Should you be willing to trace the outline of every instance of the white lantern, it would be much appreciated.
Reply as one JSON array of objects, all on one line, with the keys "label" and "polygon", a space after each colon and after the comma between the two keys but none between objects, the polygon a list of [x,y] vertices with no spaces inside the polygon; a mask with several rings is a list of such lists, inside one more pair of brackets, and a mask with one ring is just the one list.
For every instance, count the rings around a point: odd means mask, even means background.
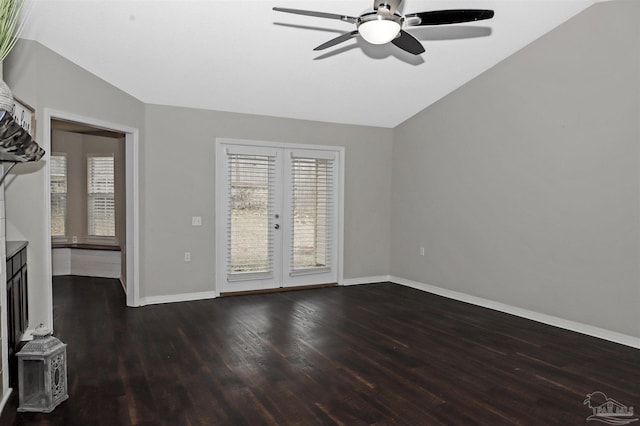
[{"label": "white lantern", "polygon": [[42,412],[49,413],[59,404],[68,399],[67,388],[66,363],[66,345],[51,335],[51,331],[43,327],[39,327],[33,333],[34,339],[26,344],[16,355],[18,359],[19,399],[19,406],[17,410],[21,412]]}]

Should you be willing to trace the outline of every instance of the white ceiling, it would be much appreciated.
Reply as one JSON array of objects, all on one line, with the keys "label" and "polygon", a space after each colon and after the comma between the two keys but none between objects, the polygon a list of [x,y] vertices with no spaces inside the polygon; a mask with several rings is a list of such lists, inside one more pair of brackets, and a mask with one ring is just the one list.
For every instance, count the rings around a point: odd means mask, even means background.
[{"label": "white ceiling", "polygon": [[597,0],[405,0],[400,8],[404,13],[460,8],[493,9],[496,15],[492,20],[445,26],[416,28],[409,31],[425,45],[426,53],[416,57],[400,50],[393,45],[373,46],[357,38],[325,51],[313,52],[314,47],[342,33],[355,29],[352,24],[335,20],[280,13],[270,10],[274,6],[287,7],[358,16],[372,6],[371,0],[323,1],[308,0],[206,1],[33,0],[23,37],[37,41],[101,78],[146,103],[393,128],[431,104],[592,4]]}]

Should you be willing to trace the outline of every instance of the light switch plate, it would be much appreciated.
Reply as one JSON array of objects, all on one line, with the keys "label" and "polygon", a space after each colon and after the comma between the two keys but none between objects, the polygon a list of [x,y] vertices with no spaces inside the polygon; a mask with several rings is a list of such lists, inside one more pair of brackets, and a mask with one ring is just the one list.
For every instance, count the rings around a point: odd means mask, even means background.
[{"label": "light switch plate", "polygon": [[201,226],[202,224],[202,217],[200,216],[193,216],[192,219],[192,226]]}]

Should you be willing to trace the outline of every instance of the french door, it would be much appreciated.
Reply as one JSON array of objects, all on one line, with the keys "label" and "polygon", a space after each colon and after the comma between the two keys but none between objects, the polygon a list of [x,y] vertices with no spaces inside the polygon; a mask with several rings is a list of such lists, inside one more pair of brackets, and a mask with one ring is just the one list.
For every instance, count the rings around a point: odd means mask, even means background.
[{"label": "french door", "polygon": [[299,146],[243,141],[224,141],[217,142],[216,157],[216,201],[217,205],[216,236],[216,267],[217,289],[221,293],[334,283],[338,282],[340,209],[341,191],[340,178],[342,150],[338,148]]}]

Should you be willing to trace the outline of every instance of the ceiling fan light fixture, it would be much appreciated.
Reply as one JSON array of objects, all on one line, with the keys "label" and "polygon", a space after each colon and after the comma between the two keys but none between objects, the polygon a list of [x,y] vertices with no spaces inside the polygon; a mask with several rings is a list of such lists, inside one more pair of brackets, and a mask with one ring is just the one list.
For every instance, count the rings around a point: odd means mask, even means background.
[{"label": "ceiling fan light fixture", "polygon": [[351,23],[356,25],[356,30],[344,33],[316,47],[314,51],[326,49],[351,39],[358,34],[370,44],[379,45],[385,44],[390,42],[400,49],[411,54],[416,55],[424,53],[425,49],[417,38],[403,28],[409,29],[415,27],[463,23],[494,18],[494,10],[471,9],[437,10],[400,15],[397,11],[402,0],[374,0],[373,11],[361,15],[357,17],[324,12],[274,7],[274,11],[338,20]]},{"label": "ceiling fan light fixture", "polygon": [[397,16],[397,20],[395,15],[385,18],[376,14],[369,19],[363,20],[358,24],[358,31],[364,40],[372,44],[384,44],[391,41],[397,37],[401,29],[401,17]]}]

